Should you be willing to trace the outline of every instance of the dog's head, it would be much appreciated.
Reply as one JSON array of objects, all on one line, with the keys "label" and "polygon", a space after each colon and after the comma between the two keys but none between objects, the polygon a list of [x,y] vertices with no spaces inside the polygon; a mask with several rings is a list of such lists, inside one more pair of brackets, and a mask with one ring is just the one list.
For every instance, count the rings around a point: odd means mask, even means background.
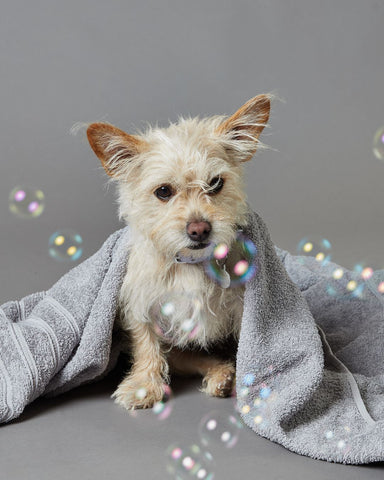
[{"label": "dog's head", "polygon": [[212,245],[219,243],[231,244],[235,237],[238,227],[245,224],[246,198],[243,186],[243,163],[251,159],[260,144],[259,137],[269,118],[270,95],[260,95],[251,99],[230,117],[216,116],[202,119],[196,118],[181,119],[167,128],[151,128],[140,135],[130,135],[107,123],[94,123],[88,126],[87,134],[91,147],[99,158],[108,175],[118,182],[119,202],[119,215],[144,236],[152,241],[156,249],[168,259],[172,259],[181,254],[197,260],[204,257]]}]

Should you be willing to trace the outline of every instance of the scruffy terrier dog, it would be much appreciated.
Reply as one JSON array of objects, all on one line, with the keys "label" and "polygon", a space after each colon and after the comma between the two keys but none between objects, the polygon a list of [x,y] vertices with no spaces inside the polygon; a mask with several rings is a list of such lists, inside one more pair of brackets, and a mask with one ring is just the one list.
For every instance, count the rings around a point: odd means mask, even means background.
[{"label": "scruffy terrier dog", "polygon": [[[178,123],[165,128],[152,128],[138,135],[130,135],[107,123],[94,123],[88,126],[87,134],[90,144],[109,176],[117,181],[119,197],[119,215],[132,227],[126,273],[119,298],[119,322],[130,342],[129,351],[132,358],[132,368],[113,395],[117,403],[128,409],[151,407],[164,396],[164,385],[169,383],[169,372],[191,375],[198,374],[203,376],[202,390],[211,396],[224,397],[231,394],[235,378],[235,356],[213,354],[210,347],[231,339],[238,340],[242,314],[244,285],[232,288],[216,282],[204,273],[203,262],[211,257],[215,245],[223,243],[231,247],[224,263],[219,265],[224,274],[240,257],[234,246],[237,231],[246,225],[247,204],[243,184],[243,163],[251,159],[260,145],[259,137],[269,118],[271,95],[259,95],[250,100],[231,116],[215,116],[207,118],[180,118]],[[171,305],[171,315],[162,315],[158,307],[165,304]],[[194,323],[194,334],[184,327],[186,318]],[[169,298],[176,299],[174,306]]]}]

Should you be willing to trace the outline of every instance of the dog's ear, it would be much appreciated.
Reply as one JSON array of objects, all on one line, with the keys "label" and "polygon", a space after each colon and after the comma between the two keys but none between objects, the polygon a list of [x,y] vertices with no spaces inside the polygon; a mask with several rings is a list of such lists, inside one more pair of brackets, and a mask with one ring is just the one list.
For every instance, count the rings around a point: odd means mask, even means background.
[{"label": "dog's ear", "polygon": [[251,99],[246,103],[232,115],[220,124],[215,133],[219,135],[225,148],[231,156],[233,156],[239,161],[244,162],[250,160],[255,153],[259,145],[259,137],[267,123],[269,118],[271,95],[267,94],[262,94]]},{"label": "dog's ear", "polygon": [[112,177],[119,178],[126,170],[127,164],[135,157],[147,149],[147,143],[138,136],[130,135],[112,125],[105,123],[93,123],[87,127],[87,135],[90,145],[97,156],[100,160],[107,174]]}]

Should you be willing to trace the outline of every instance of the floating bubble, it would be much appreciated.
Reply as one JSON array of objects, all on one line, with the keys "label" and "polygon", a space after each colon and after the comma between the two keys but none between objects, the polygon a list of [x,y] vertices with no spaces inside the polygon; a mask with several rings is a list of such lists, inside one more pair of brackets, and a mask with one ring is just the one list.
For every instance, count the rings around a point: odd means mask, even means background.
[{"label": "floating bubble", "polygon": [[83,241],[81,236],[76,232],[70,229],[63,229],[56,232],[50,237],[49,242],[49,253],[51,257],[57,260],[62,261],[76,261],[81,257],[82,253],[82,245]]},{"label": "floating bubble", "polygon": [[214,478],[214,474],[213,470],[214,466],[213,457],[208,451],[204,451],[199,445],[195,444],[187,446],[179,444],[174,444],[169,446],[166,452],[167,462],[167,470],[176,480],[192,479],[211,480]]},{"label": "floating bubble", "polygon": [[248,386],[252,385],[255,379],[255,375],[250,373],[244,376],[243,379],[242,383],[247,386]]},{"label": "floating bubble", "polygon": [[384,160],[384,126],[379,128],[376,132],[374,136],[373,143],[373,152],[376,157],[380,160]]},{"label": "floating bubble", "polygon": [[153,407],[152,410],[158,420],[164,420],[169,417],[172,411],[174,402],[173,395],[172,391],[169,385],[164,384],[163,389],[164,387],[164,395],[161,401],[156,402]]},{"label": "floating bubble", "polygon": [[334,448],[341,452],[345,454],[350,451],[350,445],[348,440],[350,436],[351,432],[351,428],[347,425],[342,428],[335,431],[333,430],[326,430],[323,432],[325,438],[327,442],[334,446]]},{"label": "floating bubble", "polygon": [[358,282],[357,280],[351,279],[352,280],[340,281],[330,281],[326,287],[326,290],[329,295],[339,300],[346,300],[354,298],[362,299],[364,294],[365,288],[365,282],[363,281]]},{"label": "floating bubble", "polygon": [[257,272],[256,261],[257,249],[254,243],[241,232],[238,232],[236,239],[231,248],[234,256],[229,257],[230,248],[224,243],[218,244],[215,248],[212,256],[210,260],[204,263],[206,274],[224,288],[228,287],[235,287],[247,283]]},{"label": "floating bubble", "polygon": [[260,389],[260,394],[259,392],[260,397],[264,399],[269,397],[269,396],[271,393],[271,389],[269,387],[265,386]]},{"label": "floating bubble", "polygon": [[[271,416],[273,413],[272,409],[277,396],[277,388],[279,373],[269,379],[268,384],[264,382],[247,387],[247,395],[243,396],[241,394],[242,388],[238,393],[238,404],[235,408],[244,418],[247,424],[253,423],[257,425],[261,430],[268,426]],[[269,364],[268,369],[269,373],[274,370],[274,366]]]},{"label": "floating bubble", "polygon": [[159,300],[156,304],[152,306],[150,315],[154,320],[154,328],[156,333],[165,340],[181,345],[188,341],[193,340],[199,333],[202,324],[203,306],[198,296],[184,291],[176,291],[166,295]]},{"label": "floating bubble", "polygon": [[314,235],[303,238],[297,245],[297,253],[303,257],[299,260],[303,263],[307,262],[306,261],[305,257],[313,257],[322,265],[326,265],[330,261],[331,257],[331,253],[332,247],[330,242],[325,238]]},{"label": "floating bubble", "polygon": [[212,411],[203,417],[199,424],[199,437],[203,445],[207,447],[222,448],[222,447],[231,448],[237,443],[242,425],[239,419],[237,419],[234,415],[219,411]]},{"label": "floating bubble", "polygon": [[9,208],[12,213],[21,218],[35,218],[41,215],[45,206],[45,198],[44,194],[41,190],[23,186],[17,186],[10,192],[9,199]]}]

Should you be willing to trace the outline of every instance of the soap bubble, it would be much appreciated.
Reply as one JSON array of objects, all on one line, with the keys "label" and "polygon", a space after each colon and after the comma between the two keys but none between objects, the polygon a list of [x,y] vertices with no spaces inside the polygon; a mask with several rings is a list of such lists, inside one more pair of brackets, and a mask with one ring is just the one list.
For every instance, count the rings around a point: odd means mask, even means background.
[{"label": "soap bubble", "polygon": [[9,208],[12,213],[21,218],[34,218],[40,216],[44,209],[45,205],[45,198],[44,194],[41,190],[30,187],[21,186],[17,186],[10,192],[9,199]]},{"label": "soap bubble", "polygon": [[49,240],[49,253],[51,257],[57,260],[62,261],[76,261],[81,257],[82,253],[82,245],[83,241],[81,236],[76,232],[70,229],[63,229],[52,234]]},{"label": "soap bubble", "polygon": [[208,451],[204,451],[199,445],[195,444],[187,446],[177,443],[176,443],[169,446],[166,451],[167,463],[167,471],[178,480],[190,479],[211,480],[214,478],[214,474],[213,470],[214,464],[212,455]]},{"label": "soap bubble", "polygon": [[242,380],[242,383],[247,386],[248,386],[252,385],[255,379],[255,375],[251,373],[245,374]]},{"label": "soap bubble", "polygon": [[[235,406],[236,411],[240,414],[248,425],[253,424],[257,425],[259,429],[263,429],[268,426],[272,413],[273,406],[278,394],[279,380],[279,374],[277,371],[276,374],[270,377],[268,382],[255,383],[255,376],[252,374],[246,374],[243,378],[241,384],[249,385],[245,387],[238,386],[238,394],[237,403]],[[267,366],[267,373],[272,374],[275,369],[274,365]]]},{"label": "soap bubble", "polygon": [[364,279],[362,279],[360,274],[354,273],[351,275],[346,276],[344,271],[340,269],[336,269],[333,273],[333,275],[328,281],[326,288],[327,293],[332,297],[338,300],[346,300],[355,298],[362,299],[364,295],[364,293],[366,286]]},{"label": "soap bubble", "polygon": [[235,287],[239,285],[244,284],[250,280],[255,274],[257,270],[256,263],[257,248],[254,243],[241,232],[239,232],[234,243],[230,248],[234,253],[233,257],[230,262],[226,260],[230,250],[227,244],[221,243],[217,244],[214,249],[213,254],[210,260],[204,263],[206,274],[224,288],[228,287]]},{"label": "soap bubble", "polygon": [[154,328],[157,334],[165,339],[170,341],[175,340],[181,344],[188,340],[193,340],[199,333],[202,324],[203,306],[199,297],[192,292],[188,293],[184,291],[175,291],[164,296],[155,304],[151,307],[151,316],[154,320]]},{"label": "soap bubble", "polygon": [[331,249],[332,251],[331,243],[325,238],[314,235],[310,235],[312,236],[305,237],[299,242],[297,246],[297,250],[298,254],[303,257],[298,260],[305,264],[305,257],[313,257],[322,265],[326,265],[330,261],[331,257]]},{"label": "soap bubble", "polygon": [[174,401],[173,397],[173,393],[169,385],[164,384],[163,386],[164,390],[164,394],[163,399],[155,403],[152,409],[153,414],[155,414],[158,420],[164,420],[169,417],[172,411]]},{"label": "soap bubble", "polygon": [[374,136],[373,143],[373,152],[376,157],[380,160],[384,160],[384,126],[379,128],[376,132]]},{"label": "soap bubble", "polygon": [[199,424],[199,437],[203,445],[207,447],[232,448],[237,443],[242,425],[239,419],[232,414],[227,414],[226,412],[214,410],[203,417]]},{"label": "soap bubble", "polygon": [[352,428],[348,425],[343,426],[345,427],[340,427],[335,430],[327,429],[323,431],[323,435],[326,443],[332,445],[335,451],[345,454],[349,452],[351,448],[349,440],[350,440]]}]

